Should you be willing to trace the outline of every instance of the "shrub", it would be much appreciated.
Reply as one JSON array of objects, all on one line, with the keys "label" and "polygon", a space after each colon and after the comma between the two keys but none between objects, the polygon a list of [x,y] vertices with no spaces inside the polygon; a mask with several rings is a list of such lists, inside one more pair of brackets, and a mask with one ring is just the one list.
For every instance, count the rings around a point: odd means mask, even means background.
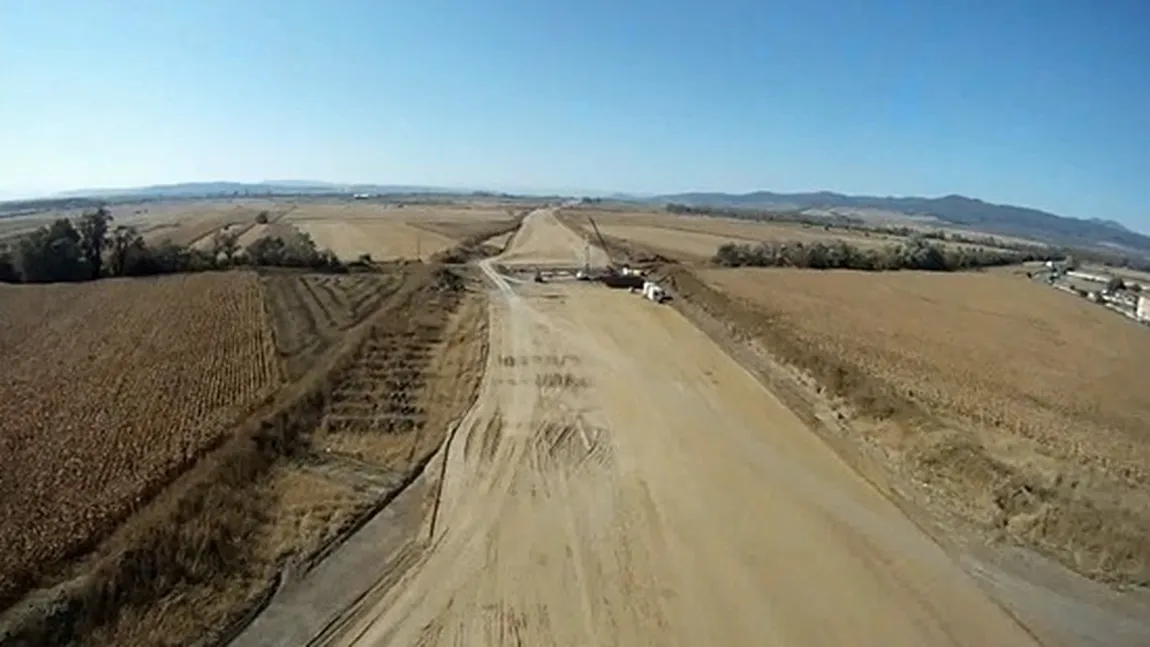
[{"label": "shrub", "polygon": [[870,271],[902,270],[951,271],[1015,264],[1032,260],[1047,260],[1036,253],[982,248],[945,248],[919,237],[912,237],[908,242],[875,249],[863,249],[842,241],[830,243],[778,242],[766,242],[755,244],[728,243],[719,247],[712,259],[714,264],[730,267],[750,266],[759,267],[787,267],[821,269],[848,269]]}]

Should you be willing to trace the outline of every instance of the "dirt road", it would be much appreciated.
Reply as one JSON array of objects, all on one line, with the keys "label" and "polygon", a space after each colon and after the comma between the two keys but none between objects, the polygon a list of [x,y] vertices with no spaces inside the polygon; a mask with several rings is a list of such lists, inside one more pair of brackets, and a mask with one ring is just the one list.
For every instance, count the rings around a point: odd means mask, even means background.
[{"label": "dirt road", "polygon": [[551,210],[539,210],[531,214],[526,218],[508,246],[507,250],[496,261],[505,265],[530,265],[575,267],[582,266],[585,262],[595,267],[606,266],[608,258],[603,250],[596,246],[589,246],[584,239],[560,223]]},{"label": "dirt road", "polygon": [[[781,403],[674,310],[594,284],[509,284],[487,264],[483,267],[498,290],[492,306],[490,362],[480,398],[451,441],[434,539],[407,575],[382,598],[347,611],[329,645],[910,645],[1030,645],[1032,639],[888,502],[846,466]],[[535,212],[508,257],[546,259],[546,247],[566,255],[564,229],[548,212]]]}]

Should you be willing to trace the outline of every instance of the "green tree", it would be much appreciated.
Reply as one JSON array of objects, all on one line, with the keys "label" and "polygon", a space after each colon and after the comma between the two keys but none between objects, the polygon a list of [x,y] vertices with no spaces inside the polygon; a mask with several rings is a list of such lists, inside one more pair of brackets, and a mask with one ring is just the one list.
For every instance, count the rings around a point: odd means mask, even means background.
[{"label": "green tree", "polygon": [[101,277],[103,266],[103,255],[108,243],[108,233],[109,225],[113,219],[109,210],[102,206],[93,212],[85,213],[81,218],[79,224],[80,246],[90,274],[90,279],[97,279]]},{"label": "green tree", "polygon": [[129,275],[130,262],[133,258],[137,260],[148,251],[143,239],[135,228],[126,226],[117,226],[109,238],[108,246],[110,253],[110,273],[114,276],[124,276]]},{"label": "green tree", "polygon": [[79,281],[89,277],[90,273],[84,258],[80,235],[68,219],[59,219],[21,238],[17,244],[15,258],[16,268],[23,282]]}]

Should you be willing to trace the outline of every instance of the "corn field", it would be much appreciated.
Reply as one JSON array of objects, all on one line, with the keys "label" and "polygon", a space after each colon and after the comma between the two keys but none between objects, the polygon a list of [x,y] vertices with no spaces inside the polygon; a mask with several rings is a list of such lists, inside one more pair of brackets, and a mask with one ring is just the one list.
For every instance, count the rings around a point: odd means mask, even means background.
[{"label": "corn field", "polygon": [[280,380],[270,330],[265,320],[260,282],[252,273],[184,275],[151,280],[108,280],[83,284],[0,286],[0,519],[0,596],[13,592],[56,561],[92,544],[227,434],[237,420],[274,391]]}]

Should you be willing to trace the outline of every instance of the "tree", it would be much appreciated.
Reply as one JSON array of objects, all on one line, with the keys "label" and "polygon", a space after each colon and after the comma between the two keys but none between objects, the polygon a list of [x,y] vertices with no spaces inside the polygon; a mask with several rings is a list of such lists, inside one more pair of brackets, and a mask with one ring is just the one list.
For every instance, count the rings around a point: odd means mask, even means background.
[{"label": "tree", "polygon": [[124,226],[117,226],[113,232],[109,241],[111,267],[109,272],[114,276],[123,276],[130,275],[129,268],[129,262],[132,257],[138,258],[147,251],[144,241],[135,228]]},{"label": "tree", "polygon": [[262,211],[255,217],[255,222],[258,224],[268,224],[269,220],[269,215],[267,211]]},{"label": "tree", "polygon": [[58,219],[49,225],[41,228],[21,238],[17,244],[15,256],[15,266],[23,282],[79,281],[90,277],[90,270],[84,258],[84,251],[81,245],[81,236],[68,219]]},{"label": "tree", "polygon": [[1106,291],[1113,292],[1125,289],[1126,286],[1122,278],[1116,276],[1110,278],[1106,285]]},{"label": "tree", "polygon": [[233,262],[235,255],[239,251],[238,234],[233,231],[218,232],[213,236],[212,247],[213,258],[218,259],[221,254],[229,265]]},{"label": "tree", "polygon": [[85,213],[80,219],[79,228],[80,239],[79,243],[90,273],[90,278],[97,279],[101,276],[103,265],[103,254],[108,242],[107,237],[109,224],[113,219],[109,211],[106,207],[101,206],[94,212]]},{"label": "tree", "polygon": [[9,283],[15,283],[19,282],[21,278],[13,257],[10,251],[5,249],[0,252],[0,282]]}]

